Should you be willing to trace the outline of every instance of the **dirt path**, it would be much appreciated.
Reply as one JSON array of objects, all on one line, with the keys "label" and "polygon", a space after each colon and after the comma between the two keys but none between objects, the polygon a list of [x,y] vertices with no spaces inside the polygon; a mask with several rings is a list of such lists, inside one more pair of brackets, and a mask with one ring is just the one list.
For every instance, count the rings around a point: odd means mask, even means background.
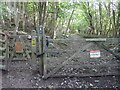
[{"label": "dirt path", "polygon": [[[29,64],[27,63],[30,61],[15,61],[17,62],[12,62],[12,64],[9,72],[8,73],[4,73],[3,71],[3,75],[2,80],[3,80],[2,85],[3,83],[3,88],[43,88],[41,87],[46,88],[46,87],[51,88],[118,88],[118,87],[120,88],[119,80],[120,76],[111,76],[97,77],[93,77],[79,78],[73,77],[75,78],[68,78],[70,77],[62,78],[48,78],[47,80],[43,80],[39,74],[39,73],[34,71],[31,69]],[[71,43],[66,47],[65,48],[71,50],[76,49],[76,51],[79,47],[79,50],[82,46],[86,45],[86,43],[74,42]],[[82,38],[80,36],[76,35],[74,35],[70,36],[74,39]],[[65,56],[65,54],[63,55],[62,54],[60,55],[55,53],[56,56],[57,54],[57,58],[60,58],[62,56]],[[102,63],[108,61],[109,60],[102,61],[102,62],[100,60],[96,61],[98,62],[100,61]],[[85,63],[87,64],[90,62]],[[95,46],[92,47],[95,48]],[[71,54],[69,55],[74,55],[72,54]],[[59,61],[58,64],[60,64]],[[53,62],[54,64],[54,61]]]},{"label": "dirt path", "polygon": [[31,69],[30,68],[30,67],[26,61],[21,61],[23,62],[15,61],[17,62],[12,62],[11,68],[10,69],[8,73],[3,72],[3,87],[10,88],[31,88],[32,86],[32,82],[31,81],[33,77],[33,75],[31,74],[33,74]]}]

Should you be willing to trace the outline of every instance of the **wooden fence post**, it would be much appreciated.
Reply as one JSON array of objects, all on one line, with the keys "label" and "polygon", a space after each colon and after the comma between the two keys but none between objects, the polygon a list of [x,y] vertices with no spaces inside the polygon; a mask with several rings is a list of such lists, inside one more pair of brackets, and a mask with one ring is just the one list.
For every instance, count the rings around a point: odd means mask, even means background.
[{"label": "wooden fence post", "polygon": [[36,31],[34,30],[33,29],[31,33],[32,35],[32,43],[31,41],[32,45],[31,47],[32,49],[32,57],[31,62],[30,62],[33,67],[34,69],[36,65],[35,63],[37,60],[35,59],[37,59],[35,54],[36,52],[36,36],[35,38],[36,34]]},{"label": "wooden fence post", "polygon": [[45,51],[44,53],[45,47],[45,42],[44,38],[45,40],[44,27],[42,26],[40,26],[38,30],[38,34],[39,38],[38,36],[39,48],[39,54],[41,54],[40,58],[39,59],[39,70],[41,75],[43,76],[44,74],[44,70],[45,72],[44,67],[44,63]]},{"label": "wooden fence post", "polygon": [[9,38],[7,36],[6,43],[6,62],[5,60],[6,67],[7,71],[8,70],[10,65],[8,64],[10,64],[9,61]]}]

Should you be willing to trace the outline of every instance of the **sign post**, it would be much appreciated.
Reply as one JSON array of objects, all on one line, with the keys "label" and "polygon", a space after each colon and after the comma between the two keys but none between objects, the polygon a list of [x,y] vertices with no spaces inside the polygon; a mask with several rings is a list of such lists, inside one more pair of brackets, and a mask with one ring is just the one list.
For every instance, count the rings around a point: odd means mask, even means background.
[{"label": "sign post", "polygon": [[38,60],[39,60],[39,70],[41,75],[43,76],[46,72],[45,66],[44,63],[45,58],[44,60],[45,56],[45,52],[44,54],[45,46],[45,40],[44,27],[41,25],[38,30],[38,36],[39,50],[39,54],[41,54],[41,55]]},{"label": "sign post", "polygon": [[36,31],[34,30],[33,29],[31,33],[32,35],[32,39],[31,44],[32,44],[31,46],[32,50],[32,55],[31,64],[35,69],[35,65],[36,59],[37,59],[35,54],[36,52],[36,36],[35,38],[36,34]]}]

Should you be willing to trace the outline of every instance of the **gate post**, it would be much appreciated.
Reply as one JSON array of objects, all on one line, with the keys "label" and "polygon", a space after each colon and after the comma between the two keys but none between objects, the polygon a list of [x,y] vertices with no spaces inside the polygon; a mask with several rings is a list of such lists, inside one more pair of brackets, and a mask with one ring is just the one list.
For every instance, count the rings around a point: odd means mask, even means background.
[{"label": "gate post", "polygon": [[7,35],[6,42],[6,62],[5,60],[6,64],[5,62],[6,66],[6,69],[9,70],[9,66],[11,65],[8,64],[12,64],[8,61],[9,59],[9,39]]},{"label": "gate post", "polygon": [[32,35],[32,48],[31,46],[32,50],[32,58],[30,63],[33,67],[34,69],[36,65],[35,61],[36,63],[37,60],[35,59],[37,59],[35,54],[36,52],[36,36],[35,38],[36,34],[36,31],[34,30],[33,29],[31,33]]},{"label": "gate post", "polygon": [[45,55],[43,54],[45,54],[44,49],[45,51],[45,37],[44,28],[41,24],[38,30],[38,36],[39,50],[39,54],[41,54],[40,58],[38,58],[39,62],[39,71],[42,76],[43,76],[45,71],[44,68],[45,70],[44,65],[44,59]]}]

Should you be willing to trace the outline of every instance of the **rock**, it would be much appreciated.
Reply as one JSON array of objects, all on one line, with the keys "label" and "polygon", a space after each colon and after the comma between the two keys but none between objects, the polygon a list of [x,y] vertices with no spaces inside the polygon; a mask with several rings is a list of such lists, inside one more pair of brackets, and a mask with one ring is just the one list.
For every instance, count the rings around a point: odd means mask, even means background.
[{"label": "rock", "polygon": [[14,84],[11,84],[12,87]]},{"label": "rock", "polygon": [[91,69],[95,72],[97,72],[97,69]]},{"label": "rock", "polygon": [[38,79],[38,81],[41,81],[41,79]]},{"label": "rock", "polygon": [[109,86],[104,86],[107,88]]},{"label": "rock", "polygon": [[38,88],[42,88],[40,85]]},{"label": "rock", "polygon": [[112,77],[115,78],[115,76]]},{"label": "rock", "polygon": [[34,84],[37,86],[38,86],[38,83]]},{"label": "rock", "polygon": [[38,74],[36,75],[39,77],[42,75]]},{"label": "rock", "polygon": [[65,84],[63,83],[62,81],[61,85]]},{"label": "rock", "polygon": [[91,83],[88,85],[93,86],[93,84]]},{"label": "rock", "polygon": [[37,77],[34,77],[34,80],[37,80]]},{"label": "rock", "polygon": [[64,81],[64,83],[67,83],[67,81]]},{"label": "rock", "polygon": [[33,83],[33,80],[30,80],[31,83]]},{"label": "rock", "polygon": [[53,88],[53,86],[51,85],[49,85],[48,88]]},{"label": "rock", "polygon": [[82,88],[82,86],[79,86],[79,88]]}]

